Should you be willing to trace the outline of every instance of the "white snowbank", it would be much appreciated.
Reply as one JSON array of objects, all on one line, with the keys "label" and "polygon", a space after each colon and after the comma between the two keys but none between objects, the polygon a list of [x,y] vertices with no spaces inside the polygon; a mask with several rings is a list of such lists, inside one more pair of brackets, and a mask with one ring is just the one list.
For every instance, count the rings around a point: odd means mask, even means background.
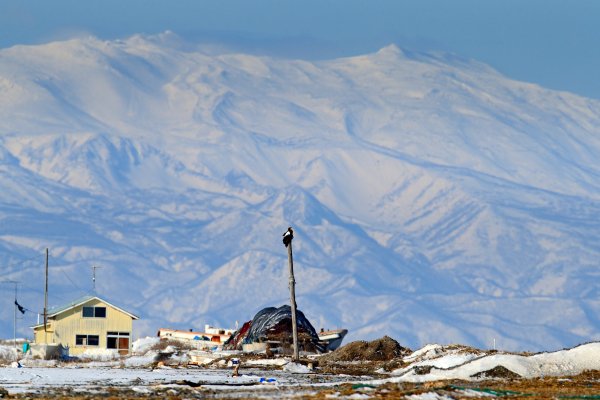
[{"label": "white snowbank", "polygon": [[289,363],[291,359],[280,358],[277,358],[273,359],[264,359],[248,360],[243,363],[243,365],[262,366],[283,366]]},{"label": "white snowbank", "polygon": [[284,371],[297,374],[304,374],[314,372],[306,366],[298,363],[291,362],[287,364],[283,367]]},{"label": "white snowbank", "polygon": [[469,389],[464,389],[458,391],[460,398],[464,397],[471,398],[476,397],[474,398],[489,397],[496,397],[496,395],[491,393],[484,392],[484,391]]},{"label": "white snowbank", "polygon": [[115,360],[120,358],[118,351],[113,349],[86,349],[86,351],[77,357],[83,360],[104,361],[110,361]]},{"label": "white snowbank", "polygon": [[[571,349],[548,353],[542,353],[530,356],[510,354],[491,354],[474,358],[460,364],[456,362],[461,358],[451,352],[439,358],[429,361],[423,360],[393,372],[396,377],[377,382],[399,382],[403,381],[414,382],[455,379],[470,380],[476,374],[501,366],[526,378],[531,378],[547,376],[562,376],[575,375],[587,370],[600,370],[600,342],[595,342],[582,345]],[[429,365],[433,366],[430,372],[425,374],[417,374],[414,367],[418,365]],[[451,367],[443,367],[447,364]]]},{"label": "white snowbank", "polygon": [[17,352],[13,346],[0,345],[0,362],[1,360],[10,361],[15,360],[17,356]]},{"label": "white snowbank", "polygon": [[158,353],[154,351],[149,351],[143,355],[138,355],[129,357],[123,360],[123,365],[126,367],[140,367],[149,365],[153,363],[156,359]]},{"label": "white snowbank", "polygon": [[426,393],[410,395],[405,397],[406,399],[415,400],[453,400],[453,398],[449,396],[445,395],[442,395],[435,392],[428,392]]},{"label": "white snowbank", "polygon": [[181,354],[174,354],[169,358],[170,362],[172,362],[182,364],[186,363],[190,361],[190,358],[186,352],[182,352]]},{"label": "white snowbank", "polygon": [[160,337],[144,337],[146,338],[141,338],[133,342],[132,347],[132,353],[135,355],[142,355],[146,353],[156,344],[160,341]]},{"label": "white snowbank", "polygon": [[443,369],[450,368],[484,356],[484,352],[473,349],[469,349],[463,346],[454,345],[450,346],[443,346],[436,344],[430,344],[414,352],[408,356],[403,358],[403,362],[411,364],[411,367],[425,365]]},{"label": "white snowbank", "polygon": [[436,344],[429,344],[414,352],[408,356],[403,358],[403,362],[413,362],[420,358],[429,358],[432,356],[438,355],[443,348],[443,346]]}]

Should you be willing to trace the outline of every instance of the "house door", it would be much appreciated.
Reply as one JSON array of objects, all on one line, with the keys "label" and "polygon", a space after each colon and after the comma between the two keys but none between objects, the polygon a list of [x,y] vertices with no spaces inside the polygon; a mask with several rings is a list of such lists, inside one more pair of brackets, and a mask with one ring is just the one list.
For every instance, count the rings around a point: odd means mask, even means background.
[{"label": "house door", "polygon": [[119,337],[118,342],[118,351],[120,355],[127,355],[129,352],[129,337]]}]

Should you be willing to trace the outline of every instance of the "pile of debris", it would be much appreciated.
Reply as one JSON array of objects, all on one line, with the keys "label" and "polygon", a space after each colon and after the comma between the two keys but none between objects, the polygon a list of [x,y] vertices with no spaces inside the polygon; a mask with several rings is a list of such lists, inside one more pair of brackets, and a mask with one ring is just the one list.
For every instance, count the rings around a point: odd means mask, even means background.
[{"label": "pile of debris", "polygon": [[402,346],[395,340],[385,335],[383,338],[377,339],[370,342],[364,341],[358,341],[352,342],[342,347],[331,353],[325,355],[319,358],[319,362],[354,361],[388,361],[411,354],[411,350]]},{"label": "pile of debris", "polygon": [[395,340],[387,336],[369,342],[365,341],[358,341],[352,342],[328,354],[319,357],[318,364],[321,370],[326,373],[357,375],[371,374],[380,369],[388,371],[396,369],[403,365],[402,358],[411,353],[410,349],[403,347]]},{"label": "pile of debris", "polygon": [[[240,329],[232,334],[228,341],[223,344],[224,350],[267,351],[286,353],[293,345],[291,307],[288,305],[284,305],[278,308],[272,307],[265,308],[258,312],[252,320],[244,323]],[[319,338],[317,333],[312,325],[301,311],[297,310],[296,315],[299,350],[309,352],[323,352],[323,347],[319,342]]]}]

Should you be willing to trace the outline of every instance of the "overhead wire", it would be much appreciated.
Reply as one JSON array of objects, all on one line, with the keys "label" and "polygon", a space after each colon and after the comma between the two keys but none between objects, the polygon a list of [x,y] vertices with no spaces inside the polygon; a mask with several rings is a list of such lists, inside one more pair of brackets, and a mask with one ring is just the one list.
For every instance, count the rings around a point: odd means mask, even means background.
[{"label": "overhead wire", "polygon": [[86,291],[80,287],[66,274],[64,270],[61,270],[61,271],[65,276],[73,285],[74,286],[79,290],[84,293],[87,293],[87,291]]},{"label": "overhead wire", "polygon": [[[9,269],[26,263],[40,257],[40,254],[27,258],[18,262],[15,262],[5,266],[3,269]],[[61,271],[65,276],[70,283],[77,289],[83,293],[87,293],[87,291],[83,289],[78,285],[66,274],[64,270],[61,269]],[[30,309],[26,307],[23,307],[24,310],[33,313],[41,314],[42,312]],[[63,300],[65,299],[55,294],[53,296]],[[42,253],[41,256],[42,256],[46,253]]]},{"label": "overhead wire", "polygon": [[[7,265],[4,269],[9,269],[26,263],[40,257],[39,254],[29,258]],[[65,271],[61,269],[61,271],[70,283],[78,290],[83,293],[89,293],[78,285],[67,275]],[[27,311],[33,313],[41,314],[44,313],[39,311],[28,309],[30,308],[22,307]],[[53,296],[61,300],[66,300],[59,295],[53,294]],[[43,256],[45,253],[40,254]]]}]

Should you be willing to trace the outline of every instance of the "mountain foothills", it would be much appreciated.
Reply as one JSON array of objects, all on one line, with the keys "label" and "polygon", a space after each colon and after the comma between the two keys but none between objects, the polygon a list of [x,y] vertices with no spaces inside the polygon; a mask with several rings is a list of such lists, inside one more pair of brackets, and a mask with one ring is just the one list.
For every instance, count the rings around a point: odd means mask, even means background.
[{"label": "mountain foothills", "polygon": [[[43,306],[44,248],[50,248],[49,305],[61,305],[92,291],[92,266],[96,266],[96,293],[140,316],[135,335],[154,335],[159,327],[202,329],[205,323],[229,327],[252,318],[261,308],[289,303],[287,253],[280,236],[293,225],[297,304],[316,328],[349,328],[349,340],[376,338],[388,334],[410,348],[431,342],[458,343],[512,350],[548,350],[600,339],[600,102],[508,79],[484,64],[446,54],[405,52],[393,45],[363,56],[313,62],[221,52],[199,48],[168,33],[107,42],[91,38],[0,49],[0,280],[19,280],[19,302],[31,311],[18,319],[18,336],[28,336]],[[12,337],[13,285],[0,283],[0,337]]]}]

